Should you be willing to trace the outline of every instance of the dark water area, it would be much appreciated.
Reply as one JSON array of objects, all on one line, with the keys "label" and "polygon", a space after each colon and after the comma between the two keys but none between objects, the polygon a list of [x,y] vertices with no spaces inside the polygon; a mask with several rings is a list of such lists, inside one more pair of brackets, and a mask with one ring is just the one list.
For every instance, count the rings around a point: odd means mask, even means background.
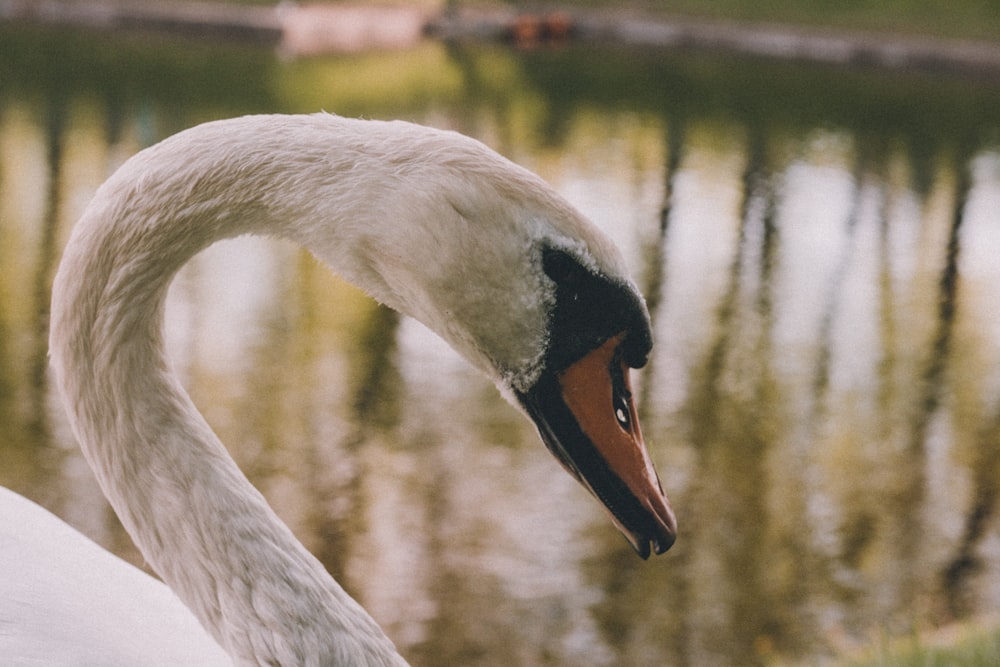
[{"label": "dark water area", "polygon": [[111,550],[141,566],[142,560],[105,503],[71,436],[47,375],[47,295],[63,241],[96,187],[128,156],[170,134],[205,120],[251,113],[328,111],[347,116],[406,119],[468,133],[541,175],[618,242],[648,299],[657,338],[653,358],[636,380],[644,433],[680,521],[680,539],[668,554],[642,563],[593,501],[550,457],[527,422],[447,347],[417,323],[379,307],[291,246],[255,238],[224,242],[196,257],[171,288],[167,326],[170,351],[185,385],[242,468],[306,545],[375,616],[413,665],[716,665],[814,662],[872,641],[1000,612],[1000,85],[987,80],[834,68],[670,52],[575,49],[522,51],[429,43],[407,52],[286,60],[264,49],[4,28],[0,35],[0,483],[38,501]]}]

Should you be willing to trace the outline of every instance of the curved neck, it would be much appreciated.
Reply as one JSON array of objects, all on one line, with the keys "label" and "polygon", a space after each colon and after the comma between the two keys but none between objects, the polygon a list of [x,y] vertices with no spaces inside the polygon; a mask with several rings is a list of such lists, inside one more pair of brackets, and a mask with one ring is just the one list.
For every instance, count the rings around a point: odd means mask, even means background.
[{"label": "curved neck", "polygon": [[[232,124],[214,134],[202,129],[200,143],[174,137],[132,159],[100,189],[70,238],[53,290],[51,352],[57,380],[77,438],[108,499],[146,559],[237,661],[257,664],[401,665],[405,664],[368,614],[354,602],[295,538],[239,470],[170,370],[165,355],[161,330],[167,288],[174,274],[191,256],[218,239],[254,232],[283,236],[305,244],[315,241],[316,201],[296,178],[310,175],[309,162],[318,156],[303,136],[256,137],[252,127],[241,135]],[[362,250],[356,231],[339,224],[322,253],[346,258],[341,267],[347,274],[364,272],[364,264],[347,258]],[[339,169],[323,164],[323,179],[343,178],[356,161],[347,160]],[[359,215],[346,196],[339,215]],[[230,149],[246,157],[243,163],[225,154]]]}]

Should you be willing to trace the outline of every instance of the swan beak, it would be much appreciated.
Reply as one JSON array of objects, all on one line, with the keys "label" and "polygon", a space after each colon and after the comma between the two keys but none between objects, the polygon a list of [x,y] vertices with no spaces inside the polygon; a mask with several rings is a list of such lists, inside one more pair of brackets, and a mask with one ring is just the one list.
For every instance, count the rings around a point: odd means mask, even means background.
[{"label": "swan beak", "polygon": [[625,336],[621,334],[609,340],[560,372],[544,374],[531,390],[518,394],[522,404],[537,426],[544,442],[565,468],[605,505],[615,524],[643,559],[649,558],[651,550],[660,555],[671,547],[676,537],[676,518],[664,493],[644,442],[629,384],[629,368],[624,361],[620,348]]}]

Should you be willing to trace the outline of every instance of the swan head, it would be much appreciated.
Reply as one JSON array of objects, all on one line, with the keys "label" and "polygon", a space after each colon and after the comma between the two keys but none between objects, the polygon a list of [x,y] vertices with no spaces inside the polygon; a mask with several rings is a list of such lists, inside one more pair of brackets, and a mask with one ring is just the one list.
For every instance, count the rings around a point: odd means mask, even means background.
[{"label": "swan head", "polygon": [[[411,154],[394,152],[399,169],[384,184],[406,197],[373,197],[381,206],[380,216],[409,222],[378,242],[379,252],[372,254],[375,277],[366,283],[384,286],[384,300],[427,324],[494,380],[502,393],[534,422],[546,446],[569,473],[605,505],[612,519],[642,558],[668,550],[675,538],[676,521],[644,443],[630,387],[629,369],[643,367],[653,347],[650,320],[644,300],[629,276],[616,245],[539,178],[466,136],[423,129],[401,142]],[[414,126],[394,126],[405,134]]]},{"label": "swan head", "polygon": [[[475,295],[474,300],[446,311],[457,316],[438,331],[493,379],[503,395],[533,421],[545,445],[567,471],[603,504],[615,524],[642,559],[667,551],[676,539],[676,519],[653,465],[642,434],[630,382],[630,371],[645,366],[652,348],[651,324],[645,304],[634,284],[621,274],[605,270],[585,243],[552,237],[532,243],[508,264],[477,264],[478,270],[492,274],[494,279],[470,277],[459,283],[465,295]],[[620,259],[614,251],[610,265],[618,268]]]},{"label": "swan head", "polygon": [[544,443],[566,469],[604,505],[616,525],[642,558],[667,551],[676,539],[676,519],[660,483],[643,438],[630,385],[630,369],[644,367],[653,345],[649,318],[643,299],[630,281],[608,275],[565,250],[545,246],[540,253],[544,273],[551,283],[548,287],[553,296],[547,313],[549,336],[540,372],[528,388],[514,391],[518,403],[536,425]]}]

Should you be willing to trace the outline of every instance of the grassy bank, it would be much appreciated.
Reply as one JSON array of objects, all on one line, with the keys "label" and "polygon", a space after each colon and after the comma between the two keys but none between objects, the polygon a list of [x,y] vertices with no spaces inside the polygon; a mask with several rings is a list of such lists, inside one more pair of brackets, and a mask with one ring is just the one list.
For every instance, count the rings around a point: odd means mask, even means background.
[{"label": "grassy bank", "polygon": [[[466,7],[511,7],[529,10],[558,7],[640,12],[698,19],[721,20],[743,23],[773,23],[897,34],[946,38],[1000,41],[1000,4],[995,0],[845,0],[838,2],[823,0],[629,0],[621,2],[610,0],[408,0],[403,4],[420,6],[430,11]],[[400,4],[397,0],[299,0],[299,4],[313,4],[326,2],[375,5]],[[221,2],[251,6],[273,6],[281,0],[201,0],[216,3]],[[112,0],[118,4],[146,5],[147,0]],[[59,0],[67,5],[86,4],[94,0]],[[178,0],[182,2],[196,2],[200,0]]]},{"label": "grassy bank", "polygon": [[[835,2],[820,0],[636,0],[617,4],[606,0],[579,0],[566,5],[597,8],[626,7],[640,10],[703,18],[766,23],[771,22],[833,27],[838,29],[865,30],[941,37],[1000,40],[1000,8],[995,0],[857,0]],[[518,0],[512,4],[526,6],[537,5],[539,0]]]},{"label": "grassy bank", "polygon": [[937,632],[931,637],[918,637],[900,640],[893,640],[865,652],[861,655],[838,663],[839,667],[994,667],[1000,664],[1000,626],[984,627],[976,625],[965,625]]},{"label": "grassy bank", "polygon": [[[622,9],[718,20],[728,20],[752,23],[781,23],[845,29],[957,38],[1000,40],[1000,6],[996,0],[844,0],[837,2],[822,0],[628,0],[621,2],[603,0],[409,0],[408,5],[417,4],[426,8],[508,6],[530,8],[561,6],[592,9]],[[256,6],[277,4],[278,0],[209,0]],[[343,0],[358,4],[393,4],[396,0]],[[121,3],[143,4],[147,0],[115,0]],[[342,0],[299,0],[303,4]],[[83,2],[87,0],[62,0],[69,4]]]}]

